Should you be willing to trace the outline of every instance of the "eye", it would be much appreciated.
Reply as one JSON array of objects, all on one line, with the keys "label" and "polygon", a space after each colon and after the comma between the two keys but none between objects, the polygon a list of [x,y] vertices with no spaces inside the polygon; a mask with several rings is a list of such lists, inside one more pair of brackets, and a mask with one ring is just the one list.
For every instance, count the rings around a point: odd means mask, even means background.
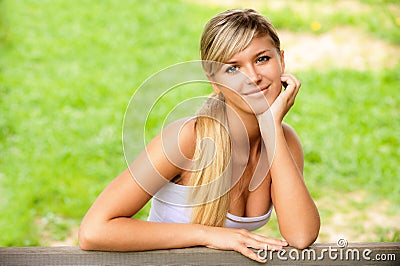
[{"label": "eye", "polygon": [[261,62],[265,62],[270,60],[272,58],[269,56],[262,56],[258,58],[257,58],[256,62],[258,63]]},{"label": "eye", "polygon": [[231,66],[227,68],[225,72],[228,73],[233,73],[239,69],[238,66]]}]

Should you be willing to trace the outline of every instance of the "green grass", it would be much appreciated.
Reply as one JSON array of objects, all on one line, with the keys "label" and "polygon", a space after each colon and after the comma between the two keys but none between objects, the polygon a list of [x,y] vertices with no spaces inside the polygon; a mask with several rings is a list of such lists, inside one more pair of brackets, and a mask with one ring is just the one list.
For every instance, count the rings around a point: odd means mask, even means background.
[{"label": "green grass", "polygon": [[366,189],[374,194],[382,196],[396,204],[400,203],[400,188],[399,184],[400,170],[397,166],[400,150],[400,135],[396,134],[400,129],[399,119],[400,115],[400,95],[393,90],[400,82],[399,72],[400,66],[391,70],[385,70],[379,73],[361,72],[350,70],[334,70],[324,73],[309,72],[305,73],[299,73],[303,88],[297,99],[298,105],[288,117],[289,123],[299,129],[299,133],[304,142],[305,158],[308,163],[306,175],[312,176],[313,187],[319,186],[340,188],[346,191],[352,191],[358,189]]},{"label": "green grass", "polygon": [[2,155],[0,160],[2,217],[0,221],[0,245],[40,245],[38,229],[41,217],[56,217],[54,227],[66,233],[64,226],[59,226],[65,219],[75,219],[76,226],[92,202],[105,185],[125,167],[121,142],[122,121],[125,109],[134,90],[151,74],[169,65],[197,57],[197,39],[179,37],[183,33],[197,37],[202,27],[202,20],[186,20],[196,11],[193,7],[171,2],[165,5],[157,2],[130,2],[121,7],[119,1],[102,2],[92,1],[82,6],[81,1],[7,1],[6,8],[15,12],[7,13],[5,40],[6,54],[2,57],[1,74],[1,144]]},{"label": "green grass", "polygon": [[[146,78],[164,68],[177,63],[198,58],[198,43],[203,26],[209,18],[225,8],[203,6],[177,1],[160,2],[153,1],[23,1],[0,0],[0,206],[2,213],[0,220],[0,246],[25,245],[47,245],[44,235],[49,234],[52,240],[63,239],[79,222],[93,201],[105,186],[126,167],[121,142],[123,116],[130,97]],[[399,140],[400,97],[395,91],[399,83],[399,68],[377,72],[360,72],[349,70],[310,71],[298,73],[303,85],[295,106],[286,120],[294,126],[303,142],[305,152],[307,182],[314,197],[323,198],[327,192],[345,193],[357,189],[365,190],[376,199],[389,199],[395,207],[400,205],[398,157],[399,153]],[[371,3],[373,8],[367,15],[347,13],[335,13],[322,17],[312,17],[308,14],[294,14],[296,10],[278,9],[268,13],[279,29],[310,32],[310,24],[314,19],[321,20],[324,32],[336,26],[349,25],[365,31],[370,31],[378,37],[393,43],[399,43],[399,27],[385,20],[399,15]],[[157,118],[170,109],[155,108],[147,126],[153,136],[161,125]],[[186,94],[173,95],[163,100],[172,106]],[[145,218],[148,207],[139,213],[138,217]]]},{"label": "green grass", "polygon": [[[400,16],[400,11],[399,4],[395,1],[341,1],[329,0],[315,1],[301,0],[299,1],[282,1],[281,5],[277,9],[268,7],[268,4],[262,9],[266,15],[273,23],[277,28],[297,32],[302,32],[309,31],[318,34],[324,33],[336,28],[340,28],[344,26],[356,27],[377,37],[395,44],[400,44],[400,26],[396,21]],[[321,28],[312,30],[312,23],[315,21],[319,22]]]}]

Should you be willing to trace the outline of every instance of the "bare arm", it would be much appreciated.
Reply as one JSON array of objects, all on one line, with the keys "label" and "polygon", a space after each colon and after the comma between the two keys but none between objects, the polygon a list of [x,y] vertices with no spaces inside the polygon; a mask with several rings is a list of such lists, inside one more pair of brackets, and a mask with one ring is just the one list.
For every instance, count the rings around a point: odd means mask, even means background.
[{"label": "bare arm", "polygon": [[[87,213],[82,222],[79,234],[79,245],[86,250],[101,250],[132,251],[177,248],[201,245],[217,249],[234,250],[256,261],[262,261],[248,247],[263,249],[267,243],[269,249],[280,249],[287,244],[280,240],[267,238],[244,230],[206,226],[195,224],[171,224],[143,221],[130,218],[138,211],[151,199],[151,194],[162,186],[160,176],[166,181],[170,180],[182,171],[176,164],[171,163],[165,155],[160,136],[158,136],[147,147],[150,160],[146,160],[145,151],[136,159],[131,168],[134,175],[141,175],[147,178],[133,178],[130,170],[128,169],[118,176],[99,196]],[[186,157],[192,158],[194,145],[193,136],[193,124],[188,123],[182,132],[178,142],[182,152]],[[143,182],[151,185],[154,189],[150,193],[142,188]],[[140,183],[134,180],[141,180]]]},{"label": "bare arm", "polygon": [[273,203],[277,214],[280,230],[283,237],[287,240],[289,244],[298,248],[305,248],[315,241],[319,233],[320,221],[318,211],[305,185],[302,173],[303,169],[303,155],[300,143],[294,131],[286,125],[284,125],[277,129],[276,136],[276,151],[274,161],[271,167],[271,175],[272,179],[271,192]]},{"label": "bare arm", "polygon": [[79,243],[82,249],[89,250],[107,250],[132,251],[173,248],[198,245],[202,242],[201,227],[196,225],[185,225],[154,223],[130,218],[151,198],[133,179],[129,171],[130,170],[126,170],[113,181],[101,194],[90,209],[82,222],[79,234]]},{"label": "bare arm", "polygon": [[[154,223],[130,218],[135,214],[152,198],[151,194],[156,192],[161,186],[180,173],[181,169],[170,162],[163,151],[163,146],[161,134],[154,139],[138,157],[133,164],[110,183],[97,199],[87,213],[82,222],[79,234],[79,244],[83,249],[110,250],[126,251],[131,250],[143,250],[184,247],[202,244],[203,239],[201,232],[203,228],[198,225],[185,225]],[[184,141],[189,141],[190,137],[188,130],[182,132],[181,147],[192,147]],[[184,152],[191,152],[187,148]]]},{"label": "bare arm", "polygon": [[[272,200],[276,211],[280,230],[282,235],[288,242],[291,245],[298,248],[305,248],[314,242],[318,235],[320,226],[320,220],[318,211],[308,191],[303,178],[303,169],[304,161],[303,154],[300,142],[294,130],[281,122],[286,113],[292,106],[300,84],[294,77],[290,75],[283,80],[289,84],[287,88],[277,99],[271,107],[274,120],[272,123],[270,116],[266,113],[258,116],[259,121],[265,142],[271,139],[271,134],[275,133],[275,147],[273,160],[270,171],[272,180],[271,191]],[[273,123],[276,132],[268,131],[268,127],[264,125]]]}]

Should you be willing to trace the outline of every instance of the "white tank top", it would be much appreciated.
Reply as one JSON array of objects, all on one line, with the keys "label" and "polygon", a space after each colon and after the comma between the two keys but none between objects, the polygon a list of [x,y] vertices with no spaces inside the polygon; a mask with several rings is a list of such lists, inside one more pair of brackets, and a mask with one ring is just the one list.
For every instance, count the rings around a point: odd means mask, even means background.
[{"label": "white tank top", "polygon": [[[187,205],[188,194],[190,188],[170,182],[163,187],[153,196],[152,203],[148,219],[147,221],[169,223],[190,223],[191,214],[193,207]],[[226,227],[233,228],[242,228],[251,231],[255,230],[265,225],[269,221],[273,207],[271,203],[271,206],[267,213],[261,216],[253,217],[242,217],[234,215],[228,212],[226,220]]]}]

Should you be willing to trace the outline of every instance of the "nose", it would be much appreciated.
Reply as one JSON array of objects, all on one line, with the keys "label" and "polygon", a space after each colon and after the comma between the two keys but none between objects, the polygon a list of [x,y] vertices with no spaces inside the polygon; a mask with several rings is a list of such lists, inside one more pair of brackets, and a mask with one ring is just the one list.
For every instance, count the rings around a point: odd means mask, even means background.
[{"label": "nose", "polygon": [[247,75],[248,79],[248,84],[254,84],[258,85],[259,84],[261,80],[261,76],[258,72],[255,66],[252,65],[246,68],[245,74]]}]

